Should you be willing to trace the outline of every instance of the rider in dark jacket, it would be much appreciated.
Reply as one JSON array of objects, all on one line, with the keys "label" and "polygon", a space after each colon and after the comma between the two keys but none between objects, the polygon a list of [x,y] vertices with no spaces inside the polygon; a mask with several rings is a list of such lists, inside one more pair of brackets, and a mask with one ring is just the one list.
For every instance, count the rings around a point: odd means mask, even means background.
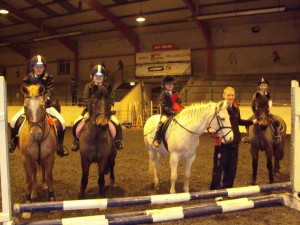
[{"label": "rider in dark jacket", "polygon": [[91,98],[93,94],[93,88],[95,85],[99,86],[103,86],[107,89],[108,95],[107,99],[106,97],[106,102],[108,106],[106,114],[109,115],[112,122],[115,125],[116,129],[115,146],[117,150],[123,149],[124,147],[122,140],[123,138],[122,132],[122,128],[119,122],[115,116],[111,114],[112,96],[112,86],[105,79],[106,70],[104,66],[100,65],[95,65],[92,70],[92,81],[87,84],[86,84],[83,95],[83,104],[86,108],[83,111],[80,117],[74,122],[73,129],[73,134],[74,140],[71,149],[73,151],[78,151],[79,149],[79,140],[76,136],[76,129],[79,123],[83,120],[85,115],[87,112],[87,108],[90,102]]},{"label": "rider in dark jacket", "polygon": [[181,104],[181,100],[178,95],[173,89],[174,89],[175,78],[172,76],[167,75],[162,78],[162,87],[165,89],[161,92],[159,100],[161,108],[161,116],[153,142],[154,147],[158,148],[161,142],[161,133],[163,125],[167,120],[168,118],[169,117],[178,113],[184,108]]},{"label": "rider in dark jacket", "polygon": [[[47,73],[46,74],[46,69],[47,65],[46,60],[42,55],[36,55],[31,59],[30,64],[31,72],[23,78],[23,82],[27,85],[35,85],[39,84],[44,86],[45,90],[44,95],[47,113],[59,120],[64,130],[58,132],[58,140],[57,154],[61,156],[65,156],[69,154],[67,150],[63,147],[63,143],[65,126],[65,122],[61,115],[57,112],[55,108],[51,107],[51,98],[53,94],[53,87],[54,89],[53,80],[53,76]],[[9,144],[9,150],[12,154],[16,148],[18,139],[17,136],[20,126],[23,122],[25,118],[23,115],[24,113],[24,108],[22,108],[11,120],[10,124],[11,128],[11,140]]]}]

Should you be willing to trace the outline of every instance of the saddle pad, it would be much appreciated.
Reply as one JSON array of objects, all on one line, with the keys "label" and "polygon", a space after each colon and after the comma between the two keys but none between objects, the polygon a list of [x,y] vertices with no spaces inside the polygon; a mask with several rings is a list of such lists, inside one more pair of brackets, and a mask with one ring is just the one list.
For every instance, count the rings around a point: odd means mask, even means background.
[{"label": "saddle pad", "polygon": [[[116,134],[116,129],[114,125],[110,120],[109,122],[109,131],[113,139],[115,138]],[[76,137],[79,138],[81,129],[82,129],[85,123],[85,120],[82,120],[78,125],[76,129]]]},{"label": "saddle pad", "polygon": [[77,138],[79,138],[81,129],[82,129],[85,123],[85,122],[84,118],[78,125],[76,128],[76,129],[75,133]]}]

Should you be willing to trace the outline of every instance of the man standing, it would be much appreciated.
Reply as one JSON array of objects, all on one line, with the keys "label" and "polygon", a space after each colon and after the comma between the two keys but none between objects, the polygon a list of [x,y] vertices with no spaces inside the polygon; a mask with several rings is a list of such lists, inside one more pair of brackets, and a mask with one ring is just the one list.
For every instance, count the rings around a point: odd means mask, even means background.
[{"label": "man standing", "polygon": [[73,107],[76,103],[77,105],[77,85],[74,79],[72,77],[71,82],[71,89],[72,103]]}]

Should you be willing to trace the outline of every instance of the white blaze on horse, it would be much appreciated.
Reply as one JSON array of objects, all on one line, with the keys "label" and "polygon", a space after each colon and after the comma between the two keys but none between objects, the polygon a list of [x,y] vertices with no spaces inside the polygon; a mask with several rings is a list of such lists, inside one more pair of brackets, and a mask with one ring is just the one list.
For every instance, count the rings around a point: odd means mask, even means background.
[{"label": "white blaze on horse", "polygon": [[215,130],[222,138],[222,143],[230,143],[233,139],[233,134],[229,117],[227,110],[227,101],[223,101],[218,103],[207,103],[209,104],[196,103],[183,109],[180,113],[174,117],[166,131],[165,138],[168,146],[167,150],[162,142],[158,148],[155,148],[153,144],[153,140],[155,136],[156,129],[160,119],[160,115],[154,115],[147,120],[144,129],[144,140],[149,152],[149,171],[151,164],[153,168],[154,180],[154,188],[159,190],[159,181],[162,156],[170,156],[171,178],[171,184],[170,193],[176,193],[175,187],[175,183],[177,179],[177,167],[180,159],[185,159],[184,187],[183,188],[184,192],[189,192],[189,184],[190,170],[195,158],[197,148],[199,144],[199,137],[206,129],[211,128]]}]

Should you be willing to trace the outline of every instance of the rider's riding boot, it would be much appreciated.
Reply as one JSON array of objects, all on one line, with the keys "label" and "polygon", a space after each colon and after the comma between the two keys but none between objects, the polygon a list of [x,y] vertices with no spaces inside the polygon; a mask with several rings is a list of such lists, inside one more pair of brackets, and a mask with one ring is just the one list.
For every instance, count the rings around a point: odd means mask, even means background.
[{"label": "rider's riding boot", "polygon": [[164,124],[160,121],[158,125],[154,140],[153,139],[153,143],[154,147],[158,148],[161,142],[161,137],[162,139],[161,134],[163,125]]},{"label": "rider's riding boot", "polygon": [[74,139],[71,147],[71,151],[78,151],[79,149],[79,140],[76,135],[76,129],[78,125],[81,121],[81,120],[79,121],[73,125],[72,130],[73,137]]},{"label": "rider's riding boot", "polygon": [[116,134],[115,141],[114,143],[117,150],[120,150],[124,148],[124,145],[122,141],[123,137],[122,130],[122,128],[120,124],[118,125],[116,125]]},{"label": "rider's riding boot", "polygon": [[69,155],[69,153],[68,149],[64,146],[63,147],[63,143],[65,131],[64,129],[63,131],[59,131],[57,137],[57,143],[58,141],[57,150],[57,155],[59,155],[61,157]]},{"label": "rider's riding boot", "polygon": [[9,152],[12,153],[14,152],[16,147],[18,144],[18,139],[17,135],[20,127],[24,121],[25,119],[25,117],[24,116],[20,116],[17,120],[15,124],[15,127],[13,128],[11,128],[11,140],[10,140],[8,148],[9,148]]},{"label": "rider's riding boot", "polygon": [[76,136],[76,138],[74,138],[71,148],[71,151],[78,151],[79,149],[79,140]]},{"label": "rider's riding boot", "polygon": [[8,146],[10,154],[11,153],[13,153],[14,152],[18,142],[18,140],[17,136],[18,130],[14,128],[10,128],[11,130],[10,135],[11,133],[11,139]]}]

